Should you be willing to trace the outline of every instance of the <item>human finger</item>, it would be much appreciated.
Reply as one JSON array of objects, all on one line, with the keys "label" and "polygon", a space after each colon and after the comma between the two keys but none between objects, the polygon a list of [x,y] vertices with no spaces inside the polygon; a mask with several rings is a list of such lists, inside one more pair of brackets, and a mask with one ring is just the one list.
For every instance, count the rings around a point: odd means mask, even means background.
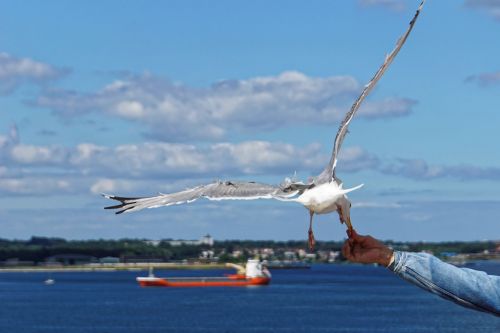
[{"label": "human finger", "polygon": [[353,233],[353,239],[357,242],[363,244],[363,243],[371,238],[371,236],[369,236],[359,235],[355,230]]},{"label": "human finger", "polygon": [[351,249],[351,245],[346,241],[343,246],[342,249],[342,253],[344,257],[350,260],[351,260],[352,256]]},{"label": "human finger", "polygon": [[352,229],[351,233],[351,237],[355,240],[359,242],[360,241],[364,240],[366,236],[361,235],[357,233],[355,229]]}]

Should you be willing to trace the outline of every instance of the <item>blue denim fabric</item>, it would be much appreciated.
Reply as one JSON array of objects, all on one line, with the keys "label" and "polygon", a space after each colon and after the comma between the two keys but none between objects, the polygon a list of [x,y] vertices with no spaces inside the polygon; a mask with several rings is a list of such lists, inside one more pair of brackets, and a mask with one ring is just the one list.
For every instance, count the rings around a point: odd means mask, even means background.
[{"label": "blue denim fabric", "polygon": [[459,268],[450,264],[445,263],[430,254],[394,251],[395,259],[389,268],[391,270],[405,280],[441,297],[466,307],[500,316],[500,276],[489,275],[484,272],[465,268]]}]

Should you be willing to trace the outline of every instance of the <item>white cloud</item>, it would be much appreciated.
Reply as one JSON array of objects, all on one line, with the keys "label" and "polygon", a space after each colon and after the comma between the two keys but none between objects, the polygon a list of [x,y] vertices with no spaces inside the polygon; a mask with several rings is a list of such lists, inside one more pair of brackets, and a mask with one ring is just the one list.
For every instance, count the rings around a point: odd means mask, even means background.
[{"label": "white cloud", "polygon": [[52,194],[73,193],[81,189],[76,186],[66,179],[62,179],[57,177],[50,178],[44,177],[9,178],[0,178],[0,193],[4,193],[14,195],[33,195]]},{"label": "white cloud", "polygon": [[123,193],[130,192],[134,187],[130,181],[122,180],[109,179],[99,179],[91,185],[90,189],[91,193],[95,194],[108,193],[118,193],[122,192]]},{"label": "white cloud", "polygon": [[54,146],[40,146],[19,144],[12,147],[10,152],[10,156],[12,160],[18,163],[23,164],[55,164],[62,163],[66,160],[67,156],[67,152],[65,148]]},{"label": "white cloud", "polygon": [[[178,190],[171,183],[181,181],[187,186],[192,185],[194,180],[235,179],[259,180],[259,176],[277,176],[281,179],[296,172],[308,174],[312,176],[319,173],[329,160],[329,154],[324,152],[320,144],[314,143],[302,147],[280,142],[256,141],[246,141],[238,143],[223,142],[198,145],[177,143],[155,142],[119,145],[112,147],[86,143],[82,143],[73,147],[36,145],[27,145],[19,142],[17,131],[14,127],[8,135],[0,136],[0,192],[24,195],[48,193],[92,193],[154,189],[160,191]],[[452,178],[462,180],[500,180],[500,167],[481,167],[469,165],[429,165],[426,161],[419,159],[400,159],[382,164],[378,158],[361,148],[356,146],[343,148],[340,156],[339,173],[367,170],[418,180],[429,180],[441,178]]]},{"label": "white cloud", "polygon": [[125,118],[129,118],[132,119],[136,118],[139,119],[144,116],[144,108],[141,103],[140,103],[136,101],[123,101],[118,103],[116,107],[116,113],[121,116]]},{"label": "white cloud", "polygon": [[0,165],[2,165],[6,163],[6,162],[9,158],[8,154],[10,153],[10,149],[19,143],[18,133],[17,128],[14,124],[7,135],[0,135]]},{"label": "white cloud", "polygon": [[[261,141],[247,141],[239,143],[218,143],[201,147],[192,145],[171,143],[153,142],[135,145],[120,145],[113,148],[96,146],[82,154],[81,144],[71,156],[70,161],[74,167],[85,169],[94,174],[103,173],[107,174],[111,172],[118,176],[124,175],[142,178],[156,177],[169,178],[183,177],[191,175],[209,177],[225,177],[237,175],[286,175],[296,171],[308,172],[312,174],[317,173],[326,165],[329,156],[322,152],[320,144],[311,144],[304,147],[299,147],[285,143]],[[364,169],[376,167],[378,160],[359,147],[346,147],[343,151],[339,164],[344,172],[352,172]]]},{"label": "white cloud", "polygon": [[500,84],[500,71],[496,71],[498,72],[487,72],[474,75],[472,75],[466,78],[466,82],[477,82],[479,85],[484,86],[488,86],[496,84]]},{"label": "white cloud", "polygon": [[[142,122],[150,128],[148,135],[158,139],[170,141],[187,141],[195,139],[221,140],[231,131],[242,131],[269,130],[292,125],[337,125],[343,117],[362,87],[355,79],[349,76],[336,76],[324,78],[314,78],[298,72],[288,71],[277,76],[259,77],[242,80],[228,80],[219,82],[208,88],[200,89],[174,84],[148,74],[133,76],[113,82],[95,93],[85,94],[61,90],[54,90],[41,95],[32,104],[52,109],[62,116],[75,116],[90,112],[103,112],[123,119]],[[360,108],[359,116],[367,118],[390,117],[408,115],[416,102],[405,98],[389,98],[381,101],[369,102]]]},{"label": "white cloud", "polygon": [[465,3],[466,6],[469,7],[485,11],[488,14],[497,20],[500,20],[500,1],[496,0],[466,0]]},{"label": "white cloud", "polygon": [[399,159],[397,162],[383,166],[380,171],[387,174],[397,175],[418,180],[429,180],[441,178],[453,178],[465,181],[478,180],[500,180],[500,167],[482,167],[470,165],[457,165],[449,166],[443,165],[430,165],[425,161],[421,159]]},{"label": "white cloud", "polygon": [[7,135],[0,135],[0,149],[5,149],[9,146],[15,145],[15,144],[19,143],[19,139],[17,126],[13,125],[12,125]]},{"label": "white cloud", "polygon": [[406,6],[404,2],[400,0],[358,0],[359,3],[364,7],[368,7],[377,6],[386,8],[395,11],[400,11],[405,10]]},{"label": "white cloud", "polygon": [[387,98],[380,101],[374,101],[366,104],[360,111],[359,115],[368,118],[395,117],[408,115],[410,109],[418,103],[414,100],[406,98]]},{"label": "white cloud", "polygon": [[[74,147],[27,145],[15,141],[11,136],[2,137],[3,145],[0,145],[0,156],[2,156],[2,166],[0,173],[2,191],[20,194],[39,193],[45,188],[46,192],[57,191],[90,191],[94,193],[109,192],[115,189],[124,190],[144,187],[144,182],[150,182],[154,180],[167,180],[169,184],[174,180],[244,178],[254,180],[259,175],[286,177],[294,172],[306,172],[311,175],[318,174],[328,161],[329,155],[323,152],[320,145],[316,143],[301,147],[279,142],[257,141],[246,141],[238,143],[217,143],[199,146],[179,143],[151,142],[121,145],[110,147],[86,143],[81,143]],[[377,167],[379,160],[359,147],[346,147],[341,153],[339,166],[342,172],[353,172]],[[164,186],[160,188],[157,184],[149,184],[153,188],[165,190]],[[66,187],[56,181],[67,181]]]},{"label": "white cloud", "polygon": [[384,209],[398,209],[403,207],[403,205],[399,203],[393,202],[379,202],[357,201],[359,202],[352,203],[352,207],[355,208],[365,208]]},{"label": "white cloud", "polygon": [[270,173],[275,174],[280,172],[296,170],[307,170],[312,167],[318,168],[318,160],[326,163],[327,157],[320,152],[319,145],[312,145],[301,148],[292,145],[262,141],[250,141],[239,143],[219,143],[201,147],[184,144],[153,142],[138,144],[121,145],[114,147],[109,147],[81,144],[71,153],[68,163],[75,167],[80,168],[94,174],[113,174],[117,176],[174,178],[189,175],[197,175],[218,177],[225,175]]},{"label": "white cloud", "polygon": [[126,193],[137,195],[150,195],[155,192],[168,193],[199,185],[203,183],[214,179],[207,180],[206,178],[187,178],[171,179],[164,181],[159,181],[156,179],[134,179],[124,178],[102,177],[96,178],[89,178],[87,186],[84,190],[88,191],[93,194],[98,194],[105,193],[109,194]]},{"label": "white cloud", "polygon": [[402,218],[413,222],[423,222],[431,220],[433,216],[430,214],[422,212],[410,212],[402,214]]},{"label": "white cloud", "polygon": [[352,172],[370,169],[373,170],[377,169],[379,165],[379,159],[362,148],[358,146],[348,147],[342,149],[340,153],[339,160],[339,171],[343,171]]},{"label": "white cloud", "polygon": [[68,69],[57,68],[45,63],[40,62],[27,58],[20,58],[12,56],[6,53],[0,53],[0,94],[10,93],[22,83],[33,83],[38,84],[59,78],[67,73]]}]

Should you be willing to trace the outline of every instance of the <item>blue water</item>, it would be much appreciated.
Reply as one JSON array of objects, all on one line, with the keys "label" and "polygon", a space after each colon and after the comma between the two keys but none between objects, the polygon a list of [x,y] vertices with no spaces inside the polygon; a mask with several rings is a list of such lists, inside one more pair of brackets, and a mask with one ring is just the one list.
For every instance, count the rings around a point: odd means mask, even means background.
[{"label": "blue water", "polygon": [[[136,285],[135,276],[145,276],[147,272],[100,272],[78,273],[71,272],[51,273],[50,277],[56,280],[56,284],[48,286],[42,282],[50,276],[46,273],[0,273],[0,332],[107,332],[356,332],[500,332],[500,319],[489,315],[462,308],[419,289],[403,281],[385,269],[371,266],[343,265],[318,265],[309,270],[274,270],[272,284],[265,287],[241,288],[141,288]],[[220,275],[229,271],[164,271],[155,272],[160,276],[195,276]],[[476,268],[500,275],[500,265],[487,264]]]}]

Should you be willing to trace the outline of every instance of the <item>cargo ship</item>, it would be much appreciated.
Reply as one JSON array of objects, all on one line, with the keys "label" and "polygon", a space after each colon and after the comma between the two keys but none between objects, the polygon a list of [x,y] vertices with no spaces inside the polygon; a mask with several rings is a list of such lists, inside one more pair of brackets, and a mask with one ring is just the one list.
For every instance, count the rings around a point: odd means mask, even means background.
[{"label": "cargo ship", "polygon": [[259,260],[248,260],[244,269],[240,266],[233,265],[231,266],[238,269],[237,274],[231,274],[221,277],[155,277],[151,269],[148,277],[137,277],[136,279],[141,287],[235,287],[256,286],[269,285],[271,278],[271,273],[262,264]]}]

